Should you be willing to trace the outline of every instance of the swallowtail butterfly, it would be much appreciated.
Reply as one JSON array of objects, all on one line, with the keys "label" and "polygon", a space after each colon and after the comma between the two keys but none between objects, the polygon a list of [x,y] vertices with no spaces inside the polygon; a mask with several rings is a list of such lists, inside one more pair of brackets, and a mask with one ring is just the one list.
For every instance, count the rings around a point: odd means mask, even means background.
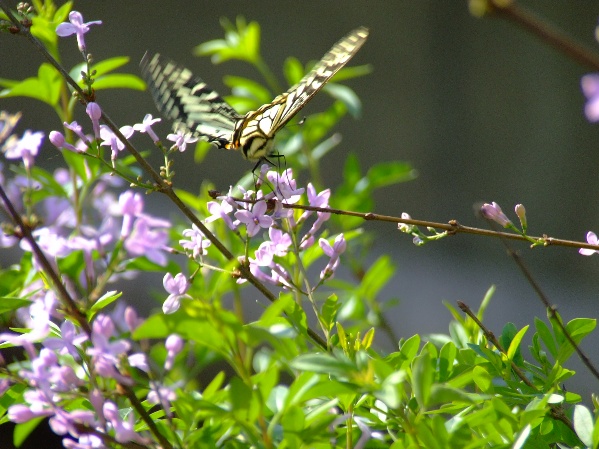
[{"label": "swallowtail butterfly", "polygon": [[241,116],[200,78],[193,75],[190,70],[159,54],[151,56],[146,53],[140,64],[141,70],[158,109],[165,117],[174,121],[172,130],[215,143],[219,148],[239,150],[245,158],[251,161],[257,161],[268,156],[272,149],[274,136],[323,86],[339,70],[351,59],[364,43],[368,35],[368,28],[359,27],[344,37],[334,45],[304,78],[286,92],[276,97],[272,102]]}]

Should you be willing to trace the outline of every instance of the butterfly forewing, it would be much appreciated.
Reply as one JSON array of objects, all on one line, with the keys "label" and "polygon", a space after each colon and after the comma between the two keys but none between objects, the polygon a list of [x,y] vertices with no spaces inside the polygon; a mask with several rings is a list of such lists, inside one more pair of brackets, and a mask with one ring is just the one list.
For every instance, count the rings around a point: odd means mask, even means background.
[{"label": "butterfly forewing", "polygon": [[280,97],[285,99],[283,109],[279,114],[279,121],[273,124],[273,133],[275,133],[303,108],[308,101],[353,57],[362,46],[368,36],[368,29],[364,27],[359,27],[347,35],[335,44],[314,67],[299,83],[292,87],[285,93],[276,98],[271,104],[276,105]]},{"label": "butterfly forewing", "polygon": [[233,146],[241,149],[246,159],[255,160],[267,157],[272,146],[272,140],[277,132],[304,107],[307,102],[351,59],[364,43],[368,35],[368,29],[364,27],[359,27],[347,35],[335,44],[314,67],[308,74],[286,92],[278,96],[269,104],[264,105],[256,111],[252,111],[247,114],[234,135]]},{"label": "butterfly forewing", "polygon": [[199,77],[193,75],[191,71],[173,61],[158,54],[151,56],[146,53],[140,64],[142,73],[158,109],[167,118],[173,120],[173,129],[177,131],[217,143],[221,148],[231,142],[236,123],[240,120],[241,116]]}]

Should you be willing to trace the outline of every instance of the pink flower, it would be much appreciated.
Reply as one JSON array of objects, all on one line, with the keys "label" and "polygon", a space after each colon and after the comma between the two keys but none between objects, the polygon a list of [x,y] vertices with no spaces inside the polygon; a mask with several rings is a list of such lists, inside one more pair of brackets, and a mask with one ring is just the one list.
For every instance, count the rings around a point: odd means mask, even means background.
[{"label": "pink flower", "polygon": [[56,30],[56,34],[61,37],[65,37],[76,34],[79,49],[82,53],[86,51],[86,47],[84,39],[84,35],[89,31],[89,25],[102,24],[102,21],[95,21],[84,23],[81,13],[72,10],[69,14],[69,19],[70,23],[62,23],[57,26]]}]

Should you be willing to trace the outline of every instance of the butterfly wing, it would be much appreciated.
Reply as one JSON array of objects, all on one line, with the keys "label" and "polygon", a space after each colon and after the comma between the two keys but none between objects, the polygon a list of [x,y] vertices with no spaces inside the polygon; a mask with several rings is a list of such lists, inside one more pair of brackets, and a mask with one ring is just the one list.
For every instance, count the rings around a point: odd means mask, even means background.
[{"label": "butterfly wing", "polygon": [[140,63],[142,74],[148,85],[149,90],[160,113],[166,118],[174,121],[173,130],[215,143],[223,148],[232,141],[236,125],[242,117],[199,77],[193,75],[191,71],[171,60],[159,54],[150,56],[147,52]]},{"label": "butterfly wing", "polygon": [[249,112],[239,124],[236,132],[233,137],[233,147],[242,149],[242,154],[248,159],[257,160],[267,156],[272,147],[272,140],[277,132],[304,107],[307,102],[351,59],[362,46],[368,37],[368,28],[360,27],[351,32],[335,44],[314,67],[308,74],[286,92],[276,97],[271,103],[264,105],[257,110]]},{"label": "butterfly wing", "polygon": [[[362,46],[368,37],[368,29],[364,27],[359,27],[351,32],[336,43],[323,57],[308,74],[303,77],[296,85],[292,87],[286,92],[273,100],[272,104],[276,104],[281,103],[282,110],[276,123],[273,123],[273,133],[275,133],[280,129],[304,107],[305,105],[341,68],[343,68]],[[273,116],[272,112],[268,115]]]}]

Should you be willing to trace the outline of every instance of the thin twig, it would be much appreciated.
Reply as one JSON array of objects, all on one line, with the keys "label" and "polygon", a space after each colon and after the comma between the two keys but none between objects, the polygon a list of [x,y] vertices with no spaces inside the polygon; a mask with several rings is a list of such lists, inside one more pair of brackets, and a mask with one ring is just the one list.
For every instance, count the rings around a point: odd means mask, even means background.
[{"label": "thin twig", "polygon": [[556,306],[551,304],[549,300],[519,254],[510,247],[506,241],[502,239],[502,241],[507,251],[521,271],[550,315],[568,341],[572,346],[583,363],[595,378],[599,379],[599,372],[590,359],[582,350],[567,330],[561,319],[557,315]]},{"label": "thin twig", "polygon": [[579,248],[586,248],[595,250],[599,250],[599,245],[593,245],[583,242],[553,238],[546,235],[540,236],[525,236],[501,231],[497,231],[466,226],[462,225],[456,220],[451,220],[447,223],[434,222],[422,220],[401,218],[401,217],[383,215],[374,213],[366,213],[336,209],[294,204],[283,204],[284,208],[307,210],[311,211],[358,217],[371,221],[378,221],[407,224],[430,228],[440,229],[448,231],[449,235],[461,233],[503,238],[530,242],[531,239],[543,242],[544,246],[561,246]]},{"label": "thin twig", "polygon": [[519,4],[515,0],[507,2],[504,0],[490,0],[489,4],[494,12],[499,16],[513,21],[563,53],[567,55],[574,60],[588,67],[593,70],[599,70],[599,56],[596,52],[575,40],[558,27],[544,18],[542,19],[529,10]]}]

